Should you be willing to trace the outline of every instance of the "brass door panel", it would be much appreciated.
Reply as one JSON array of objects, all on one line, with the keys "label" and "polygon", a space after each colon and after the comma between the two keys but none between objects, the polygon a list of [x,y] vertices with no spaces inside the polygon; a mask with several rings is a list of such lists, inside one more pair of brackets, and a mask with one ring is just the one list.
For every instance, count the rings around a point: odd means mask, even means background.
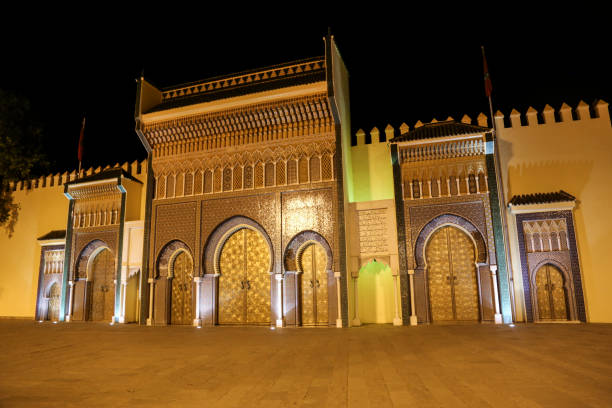
[{"label": "brass door panel", "polygon": [[479,306],[478,287],[476,279],[475,266],[475,253],[473,243],[466,234],[455,228],[449,227],[448,234],[450,245],[452,266],[454,299],[456,316],[456,320],[479,320]]},{"label": "brass door panel", "polygon": [[218,320],[219,324],[241,324],[246,322],[246,294],[244,282],[245,278],[244,268],[246,256],[244,249],[245,234],[245,230],[243,229],[233,234],[225,243],[222,249],[219,261],[220,272],[219,285],[219,307]]},{"label": "brass door panel", "polygon": [[92,269],[93,279],[93,290],[91,308],[91,320],[96,321],[111,321],[114,314],[114,302],[115,298],[114,293],[114,261],[111,252],[106,249],[100,252],[93,261]]},{"label": "brass door panel", "polygon": [[566,296],[564,286],[564,280],[560,271],[555,267],[551,265],[543,265],[536,273],[536,287],[538,311],[540,320],[567,320],[567,315]]},{"label": "brass door panel", "polygon": [[61,292],[61,288],[58,283],[54,283],[50,290],[48,308],[48,320],[55,321],[59,319],[60,306]]},{"label": "brass door panel", "polygon": [[566,299],[564,287],[564,280],[560,271],[551,265],[548,265],[548,271],[551,294],[551,299],[553,315],[553,319],[567,320],[567,316]]},{"label": "brass door panel", "polygon": [[193,262],[187,253],[183,251],[174,259],[173,266],[172,293],[172,297],[171,301],[172,307],[171,324],[187,325],[191,324],[193,319],[192,312],[192,292],[193,270]]},{"label": "brass door panel", "polygon": [[453,320],[454,318],[452,299],[452,289],[449,281],[450,277],[450,267],[447,226],[435,232],[428,244],[426,251],[426,257],[428,269],[429,296],[431,312],[433,321],[440,321]]},{"label": "brass door panel", "polygon": [[221,275],[219,281],[219,324],[270,324],[270,280],[269,269],[271,256],[267,242],[258,232],[244,228],[236,232],[227,240],[222,249],[219,261]]},{"label": "brass door panel", "polygon": [[249,229],[244,229],[245,233],[246,262],[245,262],[247,293],[247,323],[256,324],[270,324],[270,277],[269,273],[270,261],[270,253],[268,245],[263,236],[257,232]]},{"label": "brass door panel", "polygon": [[301,253],[300,265],[302,272],[302,325],[328,325],[329,321],[328,314],[328,283],[326,267],[328,262],[326,253],[323,247],[318,244],[311,244]]},{"label": "brass door panel", "polygon": [[538,308],[539,318],[544,320],[548,320],[552,319],[552,313],[549,294],[548,291],[548,282],[547,269],[545,265],[536,272],[536,281]]},{"label": "brass door panel", "polygon": [[300,261],[301,265],[302,275],[302,325],[314,325],[316,321],[315,306],[315,290],[314,286],[315,274],[315,270],[313,266],[314,256],[314,245],[311,245],[302,252]]},{"label": "brass door panel", "polygon": [[426,249],[426,255],[428,270],[429,296],[432,321],[448,321],[452,320],[467,321],[478,320],[480,316],[479,311],[479,304],[478,287],[476,278],[475,253],[473,244],[467,235],[458,229],[448,226],[440,229],[433,234]]}]

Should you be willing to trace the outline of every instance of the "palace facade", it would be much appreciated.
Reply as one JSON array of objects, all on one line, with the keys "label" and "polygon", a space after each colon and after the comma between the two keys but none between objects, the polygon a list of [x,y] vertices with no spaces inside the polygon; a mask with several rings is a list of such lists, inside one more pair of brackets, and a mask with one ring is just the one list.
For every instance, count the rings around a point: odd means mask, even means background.
[{"label": "palace facade", "polygon": [[21,212],[13,237],[1,236],[0,316],[57,321],[96,321],[166,325],[356,326],[365,323],[404,325],[445,322],[612,322],[612,304],[607,295],[612,279],[607,270],[606,249],[612,247],[612,224],[607,207],[612,195],[605,187],[612,170],[612,131],[607,103],[528,111],[525,116],[514,110],[507,118],[499,111],[492,125],[482,113],[475,121],[468,117],[370,131],[371,143],[365,144],[365,131],[356,132],[357,145],[351,145],[347,71],[331,36],[327,36],[323,56],[160,90],[139,77],[135,116],[136,132],[148,154],[145,161],[43,177],[10,185]]}]

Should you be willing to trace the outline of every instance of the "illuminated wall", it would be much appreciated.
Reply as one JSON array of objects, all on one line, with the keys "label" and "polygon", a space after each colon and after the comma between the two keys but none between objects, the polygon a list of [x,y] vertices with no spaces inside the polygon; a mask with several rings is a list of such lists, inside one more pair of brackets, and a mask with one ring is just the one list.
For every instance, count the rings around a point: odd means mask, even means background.
[{"label": "illuminated wall", "polygon": [[362,323],[393,323],[394,313],[394,300],[393,296],[394,284],[391,269],[386,265],[380,262],[372,261],[362,267],[359,273],[358,289],[359,303],[359,316]]},{"label": "illuminated wall", "polygon": [[[365,134],[362,129],[357,132],[357,144],[352,147],[352,161],[353,183],[353,202],[393,199],[394,197],[392,168],[391,163],[391,155],[389,149],[389,145],[385,142],[380,142],[380,133],[377,128],[373,128],[371,132],[371,144],[365,144]],[[388,125],[384,132],[387,134],[387,140],[393,137],[393,129]]]},{"label": "illuminated wall", "polygon": [[13,235],[10,239],[4,230],[0,230],[0,252],[2,261],[0,265],[0,316],[33,318],[35,312],[41,250],[37,238],[53,230],[65,230],[68,212],[68,201],[63,194],[64,188],[59,181],[59,176],[54,176],[54,186],[41,187],[29,189],[25,186],[22,190],[20,182],[17,187],[17,191],[13,192],[15,202],[21,206],[17,223]]},{"label": "illuminated wall", "polygon": [[[564,104],[556,114],[549,105],[541,112],[538,124],[538,112],[531,108],[521,119],[521,114],[514,109],[510,115],[510,123],[505,128],[503,114],[496,113],[496,124],[499,134],[502,173],[507,203],[512,196],[522,194],[553,192],[564,190],[577,198],[574,213],[577,241],[588,322],[612,322],[612,299],[609,292],[612,285],[608,254],[612,245],[612,219],[610,208],[612,201],[612,190],[608,187],[612,173],[612,131],[607,103],[600,101],[590,113],[589,106],[582,102],[575,110]],[[508,212],[512,261],[518,318],[522,317],[524,310],[520,261],[515,227],[512,215]]]},{"label": "illuminated wall", "polygon": [[[0,265],[0,317],[16,317],[33,318],[35,314],[41,252],[41,247],[37,239],[51,231],[66,229],[67,223],[69,201],[64,195],[64,183],[75,179],[77,174],[74,173],[43,177],[33,181],[29,190],[26,182],[18,183],[13,193],[15,201],[21,208],[13,236],[10,239],[4,230],[0,230],[0,254],[2,261]],[[142,188],[139,198],[135,197],[129,201],[127,220],[143,219],[144,196],[146,188]],[[122,167],[144,183],[146,182],[146,163],[134,162],[130,164],[125,163]],[[133,245],[126,266],[135,267],[142,252],[137,254]],[[101,172],[101,168],[85,170],[87,175]]]}]

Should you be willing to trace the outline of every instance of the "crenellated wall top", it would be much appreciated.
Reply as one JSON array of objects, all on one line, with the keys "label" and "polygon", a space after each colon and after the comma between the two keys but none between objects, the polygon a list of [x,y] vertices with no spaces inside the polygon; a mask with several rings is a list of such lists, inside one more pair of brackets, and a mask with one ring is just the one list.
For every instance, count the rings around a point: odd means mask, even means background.
[{"label": "crenellated wall top", "polygon": [[[15,191],[27,189],[29,190],[43,188],[48,188],[62,186],[66,183],[75,181],[77,178],[77,169],[70,172],[51,174],[34,179],[17,181],[9,183],[9,189]],[[113,168],[121,168],[129,174],[134,175],[146,174],[147,168],[147,159],[141,161],[125,162],[122,164],[108,165],[104,167],[100,166],[96,168],[91,167],[81,172],[81,177],[86,177],[94,175]]]},{"label": "crenellated wall top", "polygon": [[495,123],[498,130],[514,128],[529,127],[535,127],[541,125],[582,122],[591,120],[600,119],[610,122],[610,117],[608,107],[608,103],[602,100],[597,100],[590,106],[583,101],[580,101],[577,106],[573,109],[564,102],[558,110],[553,109],[548,103],[540,112],[530,106],[524,114],[513,108],[509,116],[510,120],[509,126],[506,126],[503,113],[498,110],[495,114]]}]

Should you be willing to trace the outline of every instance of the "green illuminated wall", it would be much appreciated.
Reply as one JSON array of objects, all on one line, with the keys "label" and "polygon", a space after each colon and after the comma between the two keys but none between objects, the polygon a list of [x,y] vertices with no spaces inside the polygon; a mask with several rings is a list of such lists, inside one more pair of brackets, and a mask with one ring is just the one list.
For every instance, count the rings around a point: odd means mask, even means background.
[{"label": "green illuminated wall", "polygon": [[388,266],[380,262],[373,261],[362,267],[359,273],[358,287],[359,303],[359,316],[362,323],[392,323],[394,316],[394,294],[393,296],[394,285],[391,270]]},{"label": "green illuminated wall", "polygon": [[[388,143],[379,141],[379,132],[376,127],[371,131],[372,139],[372,143],[365,145],[365,133],[361,130],[357,132],[357,145],[351,148],[351,153],[353,181],[353,193],[352,202],[358,202],[390,199],[394,199],[393,176],[391,162],[391,157]],[[390,127],[386,131],[388,137],[393,135],[393,128],[388,132]]]}]

